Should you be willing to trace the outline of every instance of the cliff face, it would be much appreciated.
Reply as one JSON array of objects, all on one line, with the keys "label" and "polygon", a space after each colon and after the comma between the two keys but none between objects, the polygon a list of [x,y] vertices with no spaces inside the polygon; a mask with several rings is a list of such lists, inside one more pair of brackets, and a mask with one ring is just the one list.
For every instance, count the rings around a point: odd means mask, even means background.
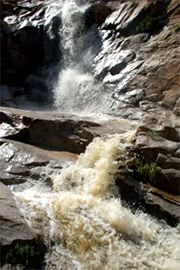
[{"label": "cliff face", "polygon": [[101,50],[95,61],[95,75],[102,80],[106,89],[112,91],[114,101],[111,108],[123,116],[127,116],[127,108],[132,107],[137,116],[144,110],[151,110],[158,105],[162,105],[166,108],[174,109],[174,113],[179,113],[180,80],[179,73],[180,69],[179,54],[179,41],[180,29],[178,24],[180,16],[179,11],[180,6],[179,1],[174,0],[170,1],[156,1],[128,1],[121,3],[118,9],[112,13],[100,27],[100,34],[102,35],[103,45]]},{"label": "cliff face", "polygon": [[[98,37],[100,41],[98,52],[93,62],[93,72],[96,79],[103,83],[104,88],[102,93],[109,93],[111,101],[111,111],[124,117],[133,118],[141,118],[143,111],[150,111],[160,106],[174,110],[175,114],[179,114],[180,79],[179,74],[180,67],[179,60],[179,37],[180,33],[179,16],[180,5],[178,0],[148,0],[144,1],[91,1],[91,6],[85,13],[87,29],[94,27],[98,27]],[[47,76],[46,69],[55,65],[61,60],[61,53],[59,48],[61,21],[59,16],[58,1],[30,1],[26,0],[13,1],[3,0],[1,6],[1,45],[2,49],[1,58],[1,84],[11,86],[10,94],[18,95],[20,89],[24,91],[35,101],[45,102],[51,94],[51,88],[44,83]],[[51,68],[51,79],[57,75],[56,68]],[[36,85],[34,92],[32,90],[32,85]],[[16,86],[16,91],[12,88]],[[34,76],[28,77],[29,74]]]}]

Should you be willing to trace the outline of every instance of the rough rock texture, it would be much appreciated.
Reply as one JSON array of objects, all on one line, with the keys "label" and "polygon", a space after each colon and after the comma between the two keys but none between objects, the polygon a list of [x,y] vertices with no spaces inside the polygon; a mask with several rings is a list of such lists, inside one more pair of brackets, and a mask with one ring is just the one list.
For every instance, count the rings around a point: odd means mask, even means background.
[{"label": "rough rock texture", "polygon": [[135,148],[132,150],[135,151],[136,155],[135,161],[138,173],[140,173],[140,177],[146,182],[150,182],[154,186],[172,193],[180,195],[180,154],[179,156],[180,145],[179,120],[171,115],[172,114],[162,113],[160,117],[152,113],[147,115],[143,118],[137,131],[137,134],[135,142]]},{"label": "rough rock texture", "polygon": [[94,137],[93,133],[90,130],[90,126],[94,127],[98,126],[98,124],[86,121],[83,121],[75,117],[71,116],[64,118],[64,115],[60,115],[55,113],[34,112],[18,110],[14,109],[9,109],[1,108],[1,137],[12,139],[22,142],[42,147],[43,148],[48,149],[48,148],[57,150],[66,151],[77,153],[84,152],[85,148]]},{"label": "rough rock texture", "polygon": [[[16,253],[13,253],[18,246],[21,247],[28,245],[33,249],[39,249],[39,257],[38,259],[37,254],[32,256],[29,255],[28,259],[36,260],[36,266],[40,268],[40,261],[42,264],[43,256],[43,247],[41,241],[35,235],[31,230],[24,219],[22,214],[17,207],[14,197],[10,190],[4,184],[0,183],[0,202],[1,200],[0,209],[0,254],[1,252],[0,261],[0,267],[6,263],[10,263],[10,253],[12,251],[11,256]],[[33,266],[34,262],[30,265]],[[14,262],[17,260],[14,258]],[[25,256],[29,254],[24,254]]]},{"label": "rough rock texture", "polygon": [[127,175],[126,177],[117,177],[116,183],[119,188],[119,192],[120,192],[123,205],[130,207],[133,212],[141,210],[151,215],[166,221],[170,226],[175,226],[179,223],[180,219],[180,213],[179,209],[180,205],[180,196],[170,194],[154,187],[149,185],[144,185],[132,178]]},{"label": "rough rock texture", "polygon": [[161,105],[165,108],[169,108],[174,109],[175,114],[179,114],[180,78],[179,73],[180,69],[179,54],[180,31],[179,30],[180,6],[179,1],[175,0],[157,0],[151,1],[127,1],[121,4],[118,10],[109,15],[100,29],[100,34],[102,38],[102,47],[94,62],[94,73],[97,78],[103,81],[106,91],[111,91],[113,100],[111,109],[123,117],[131,117],[131,113],[127,114],[126,110],[130,108],[137,113],[141,111],[152,111],[157,105]]},{"label": "rough rock texture", "polygon": [[[8,104],[8,101],[14,99],[18,96],[23,96],[25,95],[34,101],[42,103],[50,99],[48,95],[49,91],[49,85],[46,81],[47,77],[49,74],[48,70],[49,66],[59,62],[61,56],[60,51],[58,48],[60,37],[57,30],[61,24],[59,13],[58,4],[51,5],[50,1],[40,1],[20,0],[16,1],[10,0],[2,0],[0,13],[1,17],[0,22],[1,63],[1,103],[4,105]],[[56,73],[52,65],[51,68],[51,75],[55,77]],[[40,71],[39,69],[43,67]]]},{"label": "rough rock texture", "polygon": [[111,122],[110,120],[98,123],[97,119],[93,123],[93,119],[84,118],[73,115],[64,115],[53,112],[46,112],[28,111],[2,107],[0,110],[0,169],[1,173],[0,177],[0,181],[6,184],[19,184],[25,182],[29,179],[36,180],[41,179],[45,181],[48,180],[51,173],[58,173],[61,168],[71,162],[73,162],[77,159],[77,155],[84,151],[87,145],[92,141],[94,137],[109,134],[122,133],[129,129],[129,128],[134,129],[137,124],[132,122],[129,126],[129,122],[124,120],[125,127],[119,126],[120,121],[115,121]]}]

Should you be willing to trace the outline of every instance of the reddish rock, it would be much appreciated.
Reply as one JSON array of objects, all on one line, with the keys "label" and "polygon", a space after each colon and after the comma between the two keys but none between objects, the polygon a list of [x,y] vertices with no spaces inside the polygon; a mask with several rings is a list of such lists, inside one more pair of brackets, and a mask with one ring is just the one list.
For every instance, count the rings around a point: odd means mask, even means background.
[{"label": "reddish rock", "polygon": [[134,162],[137,172],[140,174],[139,177],[141,181],[149,182],[152,185],[166,191],[171,193],[180,195],[180,157],[178,153],[180,148],[179,125],[179,118],[171,118],[172,114],[168,114],[162,113],[162,115],[156,116],[155,114],[151,114],[147,115],[143,118],[137,131],[137,136],[135,141],[135,145],[133,151],[136,153]]},{"label": "reddish rock", "polygon": [[[22,214],[18,208],[17,208],[15,200],[13,195],[7,186],[1,183],[0,184],[0,202],[1,200],[0,209],[0,250],[1,254],[0,259],[0,267],[7,263],[11,263],[11,258],[15,263],[13,264],[19,264],[23,261],[18,261],[18,258],[12,258],[8,257],[9,251],[11,254],[15,254],[17,248],[21,246],[21,247],[27,245],[31,247],[34,251],[39,249],[39,258],[37,258],[37,254],[31,257],[30,253],[28,259],[34,260],[36,259],[36,266],[40,268],[40,260],[42,264],[43,256],[43,246],[41,242],[29,227]],[[25,257],[28,254],[24,254]]]}]

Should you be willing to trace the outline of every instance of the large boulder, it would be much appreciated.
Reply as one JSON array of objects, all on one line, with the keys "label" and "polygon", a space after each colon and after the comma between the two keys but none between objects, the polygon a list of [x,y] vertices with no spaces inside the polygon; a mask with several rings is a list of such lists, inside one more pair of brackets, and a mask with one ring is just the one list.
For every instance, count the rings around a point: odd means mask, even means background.
[{"label": "large boulder", "polygon": [[17,265],[22,265],[32,269],[41,269],[43,261],[43,255],[45,250],[41,241],[32,231],[29,227],[22,214],[16,205],[14,197],[12,193],[6,185],[0,183],[0,202],[1,200],[0,209],[0,254],[1,252],[0,261],[0,267],[6,264]]},{"label": "large boulder", "polygon": [[90,128],[101,126],[99,124],[89,121],[80,119],[78,116],[68,115],[57,114],[52,112],[47,112],[29,111],[14,109],[5,108],[1,107],[1,137],[18,141],[41,147],[41,148],[54,150],[65,151],[73,152],[78,154],[84,151],[87,145],[91,142],[95,135],[93,129]]},{"label": "large boulder", "polygon": [[175,194],[180,195],[180,157],[179,153],[180,145],[179,122],[179,118],[172,117],[172,113],[165,113],[160,116],[153,114],[149,114],[144,117],[141,122],[137,130],[137,134],[133,150],[135,154],[134,162],[135,168],[140,180],[146,183],[149,183],[154,186],[171,193]]}]

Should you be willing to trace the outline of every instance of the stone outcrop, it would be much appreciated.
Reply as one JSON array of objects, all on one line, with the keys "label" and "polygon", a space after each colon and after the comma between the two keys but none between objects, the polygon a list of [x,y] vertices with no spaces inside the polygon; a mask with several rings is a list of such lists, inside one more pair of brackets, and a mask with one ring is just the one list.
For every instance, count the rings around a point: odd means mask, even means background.
[{"label": "stone outcrop", "polygon": [[118,120],[111,123],[109,120],[100,123],[96,120],[81,117],[74,115],[64,115],[53,112],[48,112],[28,111],[2,107],[0,109],[0,171],[1,169],[0,181],[7,185],[24,183],[29,179],[36,180],[41,179],[45,181],[49,179],[49,175],[53,172],[58,174],[60,169],[69,163],[73,162],[77,159],[77,155],[84,151],[87,145],[92,141],[94,137],[108,134],[123,133],[129,128],[133,129],[136,125],[136,123],[128,125],[127,121],[125,122],[126,126],[123,128],[118,126]]},{"label": "stone outcrop", "polygon": [[88,121],[84,121],[79,118],[75,116],[74,117],[70,115],[65,117],[61,114],[52,113],[44,112],[37,112],[21,110],[13,109],[1,108],[1,137],[18,141],[29,144],[38,146],[42,148],[63,151],[67,151],[76,153],[80,153],[84,151],[87,145],[91,142],[94,137],[93,131],[91,131],[91,127],[97,127],[98,124]]},{"label": "stone outcrop", "polygon": [[143,118],[137,131],[137,134],[135,142],[135,146],[133,150],[136,154],[135,160],[134,160],[137,171],[143,181],[161,189],[170,192],[174,194],[180,195],[180,157],[179,153],[180,145],[179,119],[173,118],[171,114],[163,113],[159,116],[153,114],[149,114]]},{"label": "stone outcrop", "polygon": [[[9,101],[21,96],[26,96],[35,102],[43,103],[51,100],[48,96],[49,90],[49,83],[45,82],[49,74],[47,70],[47,66],[53,65],[59,61],[61,56],[59,49],[58,51],[60,37],[57,30],[61,24],[59,13],[58,5],[53,5],[48,1],[39,0],[39,1],[20,0],[16,1],[10,0],[2,0],[1,7],[0,31],[1,55],[1,82],[2,86],[1,93],[1,104],[6,105]],[[51,67],[52,76],[56,77],[56,73]],[[52,13],[49,11],[53,9]]]},{"label": "stone outcrop", "polygon": [[[102,80],[106,91],[111,91],[113,100],[111,108],[113,112],[124,117],[132,117],[129,108],[136,113],[136,118],[141,118],[140,112],[147,112],[155,110],[157,106],[162,106],[163,109],[169,108],[174,110],[177,115],[179,114],[180,79],[179,74],[180,67],[179,58],[179,15],[179,1],[175,0],[160,1],[158,0],[154,1],[123,1],[117,10],[107,17],[105,21],[99,29],[102,40],[102,47],[94,62],[94,73],[97,79]],[[129,114],[125,111],[129,110]]]},{"label": "stone outcrop", "polygon": [[179,209],[180,205],[180,196],[176,195],[163,191],[148,184],[142,184],[141,182],[137,182],[136,179],[132,178],[128,175],[125,175],[125,177],[117,176],[116,183],[119,188],[119,191],[121,195],[122,204],[131,208],[134,213],[138,210],[145,212],[151,215],[166,221],[170,226],[175,226],[179,223],[180,219],[180,213]]},{"label": "stone outcrop", "polygon": [[6,264],[10,264],[14,265],[18,262],[23,264],[25,266],[37,269],[40,269],[42,265],[43,259],[44,248],[42,243],[40,239],[34,234],[27,224],[22,214],[17,207],[14,197],[10,190],[4,184],[0,183],[0,202],[1,200],[0,209],[0,254],[1,252],[0,261],[0,267]]},{"label": "stone outcrop", "polygon": [[[180,91],[179,72],[180,68],[179,61],[179,7],[179,0],[114,1],[103,1],[88,1],[92,5],[85,11],[85,19],[88,30],[93,25],[98,28],[99,45],[93,66],[93,73],[97,80],[103,83],[102,94],[110,92],[111,106],[111,111],[123,117],[140,119],[143,113],[155,110],[157,106],[174,110],[175,115],[179,115],[179,103]],[[1,20],[2,68],[2,98],[3,105],[10,105],[9,100],[24,94],[31,100],[41,103],[50,102],[52,86],[50,82],[55,79],[58,74],[56,65],[62,57],[59,49],[61,20],[59,14],[59,7],[57,1],[21,1],[2,0]],[[8,90],[5,86],[7,83],[10,87]],[[51,66],[51,72],[46,68]]]}]

